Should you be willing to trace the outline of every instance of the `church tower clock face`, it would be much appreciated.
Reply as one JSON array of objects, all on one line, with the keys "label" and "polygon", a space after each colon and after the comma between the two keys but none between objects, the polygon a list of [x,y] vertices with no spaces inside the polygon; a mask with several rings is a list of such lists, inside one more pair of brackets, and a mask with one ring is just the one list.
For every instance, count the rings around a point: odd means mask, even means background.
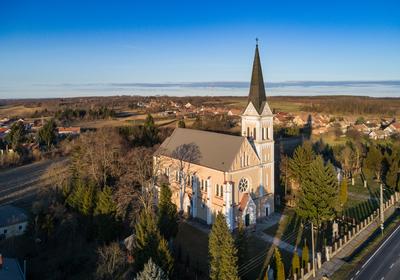
[{"label": "church tower clock face", "polygon": [[247,191],[248,190],[248,186],[249,184],[247,179],[243,178],[241,178],[239,182],[238,188],[239,186],[239,191],[242,192],[242,193]]}]

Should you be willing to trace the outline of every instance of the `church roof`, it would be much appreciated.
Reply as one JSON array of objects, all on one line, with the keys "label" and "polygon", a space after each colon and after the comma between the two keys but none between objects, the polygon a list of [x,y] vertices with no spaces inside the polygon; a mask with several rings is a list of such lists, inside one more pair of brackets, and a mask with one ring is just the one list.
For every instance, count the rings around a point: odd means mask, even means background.
[{"label": "church roof", "polygon": [[261,114],[266,103],[267,102],[266,97],[263,77],[258,47],[258,43],[256,46],[254,59],[253,64],[252,74],[249,95],[248,100],[249,104],[251,102],[259,114]]},{"label": "church roof", "polygon": [[245,137],[239,136],[235,136],[224,134],[205,131],[182,128],[176,128],[170,137],[165,140],[155,154],[174,157],[174,152],[179,147],[185,144],[192,144],[197,146],[199,151],[199,158],[196,164],[218,170],[223,171],[229,171],[238,152],[244,141],[248,141]]}]

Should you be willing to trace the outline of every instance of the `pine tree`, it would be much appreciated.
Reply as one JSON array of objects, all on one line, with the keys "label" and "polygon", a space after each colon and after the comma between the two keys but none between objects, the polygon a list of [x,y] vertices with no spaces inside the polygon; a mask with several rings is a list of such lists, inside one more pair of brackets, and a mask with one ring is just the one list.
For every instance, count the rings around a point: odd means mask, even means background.
[{"label": "pine tree", "polygon": [[229,230],[227,225],[226,220],[223,214],[219,212],[217,215],[210,234],[209,237],[209,247],[210,269],[210,278],[213,280],[238,280],[239,278],[238,274],[237,259],[237,250],[235,247],[233,238]]},{"label": "pine tree", "polygon": [[136,280],[168,280],[168,278],[164,271],[157,265],[153,262],[151,258],[149,260],[144,266],[143,270],[139,273],[135,279]]},{"label": "pine tree", "polygon": [[309,262],[309,249],[306,243],[305,241],[305,243],[302,250],[302,267],[305,268],[306,268],[306,267]]},{"label": "pine tree", "polygon": [[52,119],[46,123],[38,132],[37,139],[38,137],[38,143],[45,146],[48,149],[50,149],[57,139],[57,134],[56,130],[57,128],[55,121]]},{"label": "pine tree", "polygon": [[293,275],[298,275],[300,270],[300,261],[299,256],[296,250],[293,255],[292,262],[292,271]]},{"label": "pine tree", "polygon": [[281,254],[278,248],[279,247],[275,247],[274,254],[274,269],[276,274],[275,279],[278,280],[285,280],[285,272],[284,265],[282,261]]},{"label": "pine tree", "polygon": [[320,226],[322,222],[334,218],[338,203],[338,195],[337,182],[334,169],[330,163],[325,165],[321,156],[319,156],[314,160],[313,160],[309,167],[308,178],[303,182],[297,204],[296,211],[299,216],[308,221],[313,222],[316,226]]},{"label": "pine tree", "polygon": [[291,175],[293,175],[300,184],[305,180],[308,173],[310,163],[311,163],[315,156],[314,152],[312,151],[312,147],[310,143],[306,142],[302,146],[298,146],[295,150],[293,156],[289,161],[289,171]]},{"label": "pine tree", "polygon": [[171,275],[173,267],[173,259],[169,251],[167,243],[165,239],[161,235],[157,227],[155,218],[152,209],[143,209],[140,214],[138,221],[135,226],[135,233],[136,237],[134,250],[135,262],[135,266],[137,271],[141,271],[150,258],[165,272],[169,275]]},{"label": "pine tree", "polygon": [[161,233],[167,241],[171,239],[171,238],[175,237],[178,231],[178,217],[177,208],[175,204],[171,202],[172,193],[170,187],[164,184],[161,186],[160,195],[158,213],[158,226]]},{"label": "pine tree", "polygon": [[245,227],[242,220],[240,220],[239,223],[236,235],[235,241],[235,245],[238,251],[237,253],[238,259],[238,264],[241,265],[244,263],[246,255],[247,249],[247,236],[246,232]]},{"label": "pine tree", "polygon": [[340,186],[340,190],[339,197],[341,206],[344,206],[347,201],[348,197],[348,186],[347,179],[345,178],[343,178]]},{"label": "pine tree", "polygon": [[105,215],[114,214],[116,210],[116,205],[112,197],[112,189],[107,186],[103,188],[103,190],[98,193],[98,197],[96,205],[95,212],[96,215],[103,214]]},{"label": "pine tree", "polygon": [[95,187],[93,183],[90,183],[85,186],[84,190],[82,190],[81,205],[80,209],[81,213],[87,216],[92,214],[93,209],[95,202]]}]

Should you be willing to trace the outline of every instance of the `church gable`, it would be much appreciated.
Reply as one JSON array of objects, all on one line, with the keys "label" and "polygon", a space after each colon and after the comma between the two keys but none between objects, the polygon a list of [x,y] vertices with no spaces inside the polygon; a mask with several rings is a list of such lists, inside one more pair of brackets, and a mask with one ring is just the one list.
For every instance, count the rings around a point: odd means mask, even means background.
[{"label": "church gable", "polygon": [[261,115],[264,116],[273,116],[273,114],[267,102],[265,102],[263,110]]},{"label": "church gable", "polygon": [[258,156],[250,142],[246,139],[243,143],[240,148],[236,153],[235,159],[234,160],[230,168],[230,171],[233,171],[253,166],[260,164],[260,160]]},{"label": "church gable", "polygon": [[253,102],[249,102],[246,108],[242,114],[244,116],[248,115],[251,116],[256,116],[254,115],[258,116],[259,115],[257,111],[252,103]]}]

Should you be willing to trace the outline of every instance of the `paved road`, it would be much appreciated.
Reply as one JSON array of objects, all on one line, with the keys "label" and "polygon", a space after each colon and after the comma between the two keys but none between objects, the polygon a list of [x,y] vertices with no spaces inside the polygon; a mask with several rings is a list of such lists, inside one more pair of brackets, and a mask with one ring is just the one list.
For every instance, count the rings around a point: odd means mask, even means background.
[{"label": "paved road", "polygon": [[6,170],[0,172],[0,205],[12,203],[22,207],[30,205],[35,198],[38,188],[46,184],[46,180],[43,179],[42,176],[50,166],[54,162],[66,161],[62,158],[53,160],[46,160]]},{"label": "paved road", "polygon": [[357,280],[396,280],[400,279],[400,224],[395,230],[381,245],[374,253],[350,279]]}]

